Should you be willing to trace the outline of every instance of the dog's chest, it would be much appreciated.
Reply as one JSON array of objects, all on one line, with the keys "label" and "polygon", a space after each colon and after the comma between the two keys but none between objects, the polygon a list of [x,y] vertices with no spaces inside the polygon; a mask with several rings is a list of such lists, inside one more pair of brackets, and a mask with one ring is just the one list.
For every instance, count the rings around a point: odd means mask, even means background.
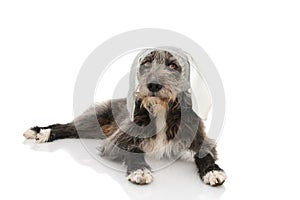
[{"label": "dog's chest", "polygon": [[148,139],[143,142],[142,145],[142,150],[146,152],[148,156],[158,158],[167,157],[171,157],[171,156],[173,149],[173,145],[172,141],[168,141],[166,135],[166,127],[167,129],[166,120],[166,110],[163,108],[161,109],[155,113],[156,117],[155,119],[156,121],[156,134],[155,138]]},{"label": "dog's chest", "polygon": [[167,137],[166,132],[167,128],[166,117],[166,110],[164,109],[158,109],[160,110],[155,113],[156,119],[156,137],[154,138],[150,138],[143,141],[141,145],[142,150],[145,152],[147,157],[158,159],[164,158],[179,158],[179,157],[185,160],[193,160],[193,156],[195,154],[189,150],[185,144],[181,141],[177,139],[168,140]]}]

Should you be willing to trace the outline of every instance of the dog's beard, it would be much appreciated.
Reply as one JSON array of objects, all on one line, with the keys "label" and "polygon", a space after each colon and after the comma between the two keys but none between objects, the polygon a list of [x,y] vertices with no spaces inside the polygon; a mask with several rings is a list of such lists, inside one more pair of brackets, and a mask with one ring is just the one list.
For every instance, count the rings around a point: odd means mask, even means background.
[{"label": "dog's beard", "polygon": [[167,109],[169,102],[174,102],[176,98],[176,96],[174,95],[172,95],[168,97],[152,96],[137,96],[138,99],[141,100],[141,106],[143,106],[147,111],[155,116],[161,111]]},{"label": "dog's beard", "polygon": [[164,109],[164,111],[167,107],[169,100],[158,97],[154,97],[150,96],[148,97],[146,97],[142,98],[141,105],[142,106],[150,113],[154,115],[155,116],[162,110]]}]

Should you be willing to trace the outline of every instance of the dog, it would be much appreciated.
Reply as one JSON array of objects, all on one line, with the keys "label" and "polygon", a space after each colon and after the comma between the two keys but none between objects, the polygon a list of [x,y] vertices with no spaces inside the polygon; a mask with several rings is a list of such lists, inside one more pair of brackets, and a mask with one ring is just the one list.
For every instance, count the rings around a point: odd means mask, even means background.
[{"label": "dog", "polygon": [[[204,183],[213,186],[218,186],[223,184],[227,177],[224,171],[215,163],[217,159],[216,142],[206,136],[204,124],[198,111],[194,106],[197,96],[193,95],[191,91],[190,75],[191,71],[191,58],[183,50],[172,47],[163,47],[145,49],[135,58],[130,77],[130,88],[127,98],[117,99],[96,103],[71,122],[66,124],[55,124],[45,127],[34,126],[23,134],[26,139],[35,139],[38,143],[51,142],[58,139],[69,138],[91,138],[100,139],[99,151],[101,155],[110,159],[124,162],[127,167],[127,178],[130,182],[142,185],[151,183],[153,179],[151,168],[145,159],[145,155],[151,155],[159,159],[164,157],[171,158],[180,158],[189,157],[193,159],[198,169],[199,174]],[[191,88],[196,91],[202,88]]]}]

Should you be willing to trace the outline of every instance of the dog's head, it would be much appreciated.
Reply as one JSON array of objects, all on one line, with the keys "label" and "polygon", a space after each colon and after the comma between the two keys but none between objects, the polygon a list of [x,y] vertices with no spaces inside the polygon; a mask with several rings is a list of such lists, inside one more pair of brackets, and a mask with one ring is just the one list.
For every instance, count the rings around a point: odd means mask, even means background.
[{"label": "dog's head", "polygon": [[[195,67],[197,68],[191,56],[182,50],[171,47],[163,47],[161,48],[145,49],[137,55],[132,67],[130,79],[131,82],[127,100],[127,106],[132,120],[133,118],[135,101],[140,100],[143,106],[148,109],[156,105],[160,105],[160,107],[166,107],[168,103],[174,101],[180,93],[186,93],[188,97],[192,99],[192,104],[193,110],[197,113],[199,117],[204,118],[206,117],[207,113],[199,114],[199,103],[200,98],[202,105],[205,98],[207,102],[205,106],[210,108],[211,101],[209,91],[204,80],[200,75],[198,77]],[[206,107],[205,112],[208,112]]]},{"label": "dog's head", "polygon": [[181,63],[178,58],[168,51],[161,49],[155,49],[147,52],[146,56],[139,59],[139,65],[137,73],[138,86],[136,92],[136,98],[141,99],[143,104],[146,109],[156,104],[160,104],[164,106],[169,102],[175,100],[178,93],[182,91],[182,84],[183,78],[182,73],[183,67],[181,66],[188,63]]}]

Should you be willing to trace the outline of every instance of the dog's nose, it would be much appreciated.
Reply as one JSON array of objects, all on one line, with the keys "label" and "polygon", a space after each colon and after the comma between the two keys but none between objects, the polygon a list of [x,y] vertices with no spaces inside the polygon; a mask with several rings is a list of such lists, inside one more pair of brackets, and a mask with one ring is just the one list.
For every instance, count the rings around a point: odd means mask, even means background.
[{"label": "dog's nose", "polygon": [[158,92],[162,87],[162,85],[161,85],[156,82],[152,82],[147,84],[147,88],[152,92]]}]

